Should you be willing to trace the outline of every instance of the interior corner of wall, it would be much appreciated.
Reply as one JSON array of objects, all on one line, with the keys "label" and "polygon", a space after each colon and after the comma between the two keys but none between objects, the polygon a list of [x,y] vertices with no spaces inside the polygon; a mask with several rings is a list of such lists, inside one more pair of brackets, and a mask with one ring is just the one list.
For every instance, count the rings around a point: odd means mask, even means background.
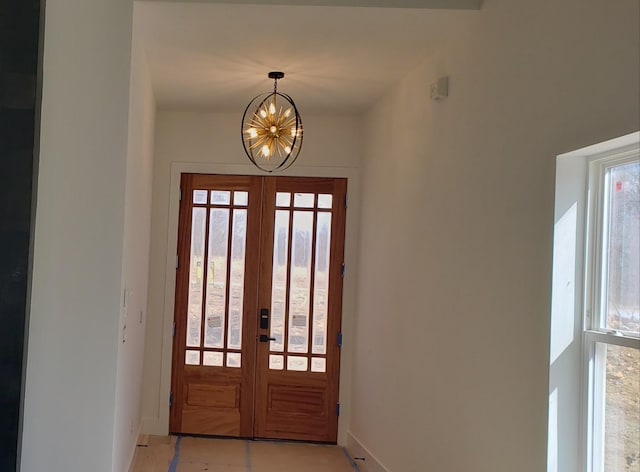
[{"label": "interior corner of wall", "polygon": [[374,453],[369,450],[351,431],[347,431],[347,441],[346,450],[350,457],[358,467],[361,472],[392,472],[390,468],[383,464]]}]

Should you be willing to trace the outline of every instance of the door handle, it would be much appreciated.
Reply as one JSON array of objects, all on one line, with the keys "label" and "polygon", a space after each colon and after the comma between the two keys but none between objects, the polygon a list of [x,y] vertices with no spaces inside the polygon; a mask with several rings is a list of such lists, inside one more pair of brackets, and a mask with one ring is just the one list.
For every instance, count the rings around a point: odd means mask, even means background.
[{"label": "door handle", "polygon": [[270,337],[264,334],[261,334],[259,337],[259,341],[262,342],[276,341],[276,338],[274,337]]}]

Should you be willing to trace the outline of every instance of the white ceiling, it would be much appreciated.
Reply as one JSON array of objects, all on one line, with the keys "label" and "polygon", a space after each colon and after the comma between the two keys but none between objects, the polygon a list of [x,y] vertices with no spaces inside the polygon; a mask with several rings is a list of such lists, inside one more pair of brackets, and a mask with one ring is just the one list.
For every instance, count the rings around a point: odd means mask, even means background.
[{"label": "white ceiling", "polygon": [[[425,60],[433,49],[468,26],[478,12],[472,11],[417,8],[390,8],[315,6],[225,4],[211,1],[202,3],[142,1],[135,2],[134,33],[143,41],[159,108],[191,108],[224,111],[240,111],[256,94],[271,90],[274,84],[266,75],[271,70],[283,70],[287,76],[278,83],[280,91],[291,94],[302,113],[309,111],[353,112],[363,110],[411,69]],[[374,4],[395,6],[441,4],[444,0],[404,0],[390,1],[376,0]],[[453,7],[461,8],[463,4],[477,4],[477,0],[447,0]],[[336,3],[331,0],[297,0],[303,3]],[[283,3],[276,0],[263,0],[263,3]],[[351,0],[349,4],[363,3]]]}]

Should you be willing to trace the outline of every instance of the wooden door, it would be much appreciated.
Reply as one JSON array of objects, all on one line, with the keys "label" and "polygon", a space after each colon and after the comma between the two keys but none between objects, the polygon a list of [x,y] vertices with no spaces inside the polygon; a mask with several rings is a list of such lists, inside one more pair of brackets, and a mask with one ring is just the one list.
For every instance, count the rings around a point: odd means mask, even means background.
[{"label": "wooden door", "polygon": [[305,440],[335,442],[337,435],[337,412],[339,370],[339,334],[341,321],[342,277],[346,179],[230,176],[184,174],[182,178],[177,267],[170,431],[176,433]]},{"label": "wooden door", "polygon": [[276,438],[335,442],[337,437],[339,365],[339,339],[342,297],[342,271],[344,232],[346,179],[265,178],[265,195],[276,197],[264,199],[260,297],[259,303],[261,310],[269,309],[270,323],[267,330],[260,326],[258,335],[269,342],[259,342],[257,352],[256,409],[255,436],[262,438]]},{"label": "wooden door", "polygon": [[257,300],[259,244],[262,182],[260,178],[246,177],[185,174],[181,180],[181,199],[179,223],[175,313],[174,350],[172,373],[172,403],[169,428],[172,432],[246,437],[253,435],[253,392],[256,326],[253,320]]}]

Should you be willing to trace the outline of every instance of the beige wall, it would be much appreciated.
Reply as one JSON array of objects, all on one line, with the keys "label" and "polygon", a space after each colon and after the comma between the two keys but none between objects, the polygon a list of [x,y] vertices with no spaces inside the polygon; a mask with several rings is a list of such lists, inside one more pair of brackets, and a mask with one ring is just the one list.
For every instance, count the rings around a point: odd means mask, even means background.
[{"label": "beige wall", "polygon": [[47,2],[44,30],[43,88],[30,314],[27,349],[21,465],[22,472],[113,471],[114,428],[116,388],[124,230],[132,15],[132,2],[128,0],[54,0]]},{"label": "beige wall", "polygon": [[[141,423],[142,370],[148,279],[154,120],[155,103],[141,45],[131,46],[131,2],[88,2],[48,2],[46,11],[43,102],[33,279],[29,333],[23,443],[21,455],[22,471],[90,471],[121,472],[129,469]],[[91,24],[88,30],[77,26]]]},{"label": "beige wall", "polygon": [[148,284],[151,212],[155,102],[144,51],[138,40],[134,37],[132,53],[129,124],[129,139],[127,161],[123,246],[122,305],[119,328],[120,340],[118,352],[115,406],[113,472],[126,471],[132,459],[141,427],[141,400]]},{"label": "beige wall", "polygon": [[[166,434],[168,430],[168,403],[171,371],[170,367],[175,279],[175,259],[177,239],[178,186],[180,172],[224,173],[229,174],[254,174],[258,172],[248,161],[242,150],[240,134],[241,110],[239,114],[171,111],[158,111],[156,125],[149,296],[145,359],[143,400],[144,432],[156,434]],[[291,175],[348,177],[350,203],[347,216],[345,293],[343,308],[343,328],[345,343],[342,351],[341,400],[343,407],[340,421],[341,441],[345,441],[349,415],[350,382],[351,376],[352,323],[355,310],[355,298],[358,208],[358,168],[362,151],[361,144],[361,118],[353,115],[319,115],[305,114],[302,108],[305,131],[303,149],[297,163],[285,173]]]},{"label": "beige wall", "polygon": [[[373,108],[366,118],[366,148],[362,166],[362,220],[350,443],[354,450],[367,450],[392,472],[446,471],[451,472],[539,472],[546,469],[550,307],[555,155],[639,129],[639,89],[638,1],[572,0],[557,2],[487,0],[468,34],[437,53],[411,73]],[[450,75],[450,97],[440,103],[429,100],[429,83],[441,75]],[[370,470],[383,470],[370,460]],[[570,465],[563,472],[578,471]]]}]

